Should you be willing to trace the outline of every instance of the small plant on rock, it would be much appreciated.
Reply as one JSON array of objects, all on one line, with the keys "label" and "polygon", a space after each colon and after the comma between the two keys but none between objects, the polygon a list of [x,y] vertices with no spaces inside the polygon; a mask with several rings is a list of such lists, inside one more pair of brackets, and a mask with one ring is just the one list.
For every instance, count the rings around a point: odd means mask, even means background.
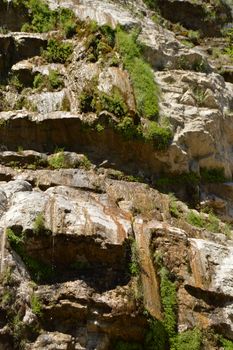
[{"label": "small plant on rock", "polygon": [[195,211],[191,210],[191,212],[190,210],[187,216],[187,222],[192,225],[200,228],[204,228],[205,226],[205,220],[203,214],[200,214]]},{"label": "small plant on rock", "polygon": [[145,140],[153,143],[154,147],[158,150],[163,150],[167,149],[172,139],[172,132],[170,128],[166,127],[160,126],[157,122],[151,121],[146,129],[143,134],[145,138]]},{"label": "small plant on rock", "polygon": [[33,232],[37,235],[41,234],[42,233],[46,230],[45,225],[45,221],[43,213],[39,213],[36,217],[34,222],[33,225]]},{"label": "small plant on rock", "polygon": [[32,311],[35,315],[40,316],[42,316],[42,305],[40,299],[38,297],[34,292],[31,297],[31,305]]},{"label": "small plant on rock", "polygon": [[49,158],[48,162],[51,167],[55,169],[65,168],[65,160],[64,151],[62,150],[58,150],[56,153]]}]

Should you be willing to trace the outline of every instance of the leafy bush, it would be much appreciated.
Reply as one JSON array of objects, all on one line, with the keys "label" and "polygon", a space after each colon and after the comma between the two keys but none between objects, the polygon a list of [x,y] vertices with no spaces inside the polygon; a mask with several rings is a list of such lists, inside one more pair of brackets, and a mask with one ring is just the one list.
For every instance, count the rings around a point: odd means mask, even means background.
[{"label": "leafy bush", "polygon": [[154,319],[152,319],[148,321],[150,326],[149,330],[146,335],[145,340],[145,345],[144,349],[151,350],[164,350],[168,348],[168,338],[167,333],[164,326],[162,322]]},{"label": "leafy bush", "polygon": [[57,26],[61,28],[64,32],[66,37],[69,38],[70,38],[76,34],[77,32],[77,25],[74,12],[72,10],[65,8],[60,8],[57,12],[57,20],[58,24]]},{"label": "leafy bush", "polygon": [[201,180],[204,182],[209,183],[219,183],[226,182],[227,180],[224,174],[224,169],[222,168],[215,168],[211,169],[203,168],[200,171],[201,176]]},{"label": "leafy bush", "polygon": [[173,193],[170,193],[169,196],[169,208],[170,214],[174,217],[178,218],[180,215],[177,204],[177,200]]},{"label": "leafy bush", "polygon": [[61,77],[61,76],[58,71],[54,70],[50,70],[49,73],[48,77],[49,87],[51,87],[51,90],[54,89],[62,88],[64,85],[63,81]]},{"label": "leafy bush", "polygon": [[22,31],[31,32],[46,32],[57,29],[63,30],[65,35],[67,38],[71,37],[76,33],[77,29],[77,25],[74,12],[72,10],[64,8],[60,8],[57,10],[51,10],[46,2],[42,0],[30,0],[24,2],[29,11],[30,16],[29,22],[24,24],[21,29]]},{"label": "leafy bush", "polygon": [[152,142],[154,146],[157,150],[165,150],[169,145],[172,139],[172,132],[169,128],[165,127],[159,126],[157,122],[153,121],[149,123],[148,127],[144,133],[145,140],[148,141]]},{"label": "leafy bush", "polygon": [[153,72],[149,65],[143,59],[141,53],[141,48],[137,42],[137,34],[135,33],[128,34],[120,29],[118,29],[116,35],[116,41],[117,47],[122,57],[125,68],[128,70],[133,85],[137,107],[139,113],[143,116],[149,118],[157,118],[159,113],[158,106],[158,88],[155,82]]},{"label": "leafy bush", "polygon": [[224,350],[233,350],[233,342],[229,340],[224,338],[221,336],[220,339],[221,344],[224,348]]},{"label": "leafy bush", "polygon": [[94,94],[93,90],[89,89],[91,90],[83,90],[79,97],[80,107],[80,111],[84,113],[93,112],[95,111],[94,97],[93,94]]},{"label": "leafy bush", "polygon": [[116,129],[119,132],[125,137],[128,139],[139,138],[142,136],[141,126],[139,125],[135,125],[134,120],[130,117],[126,116],[117,124]]},{"label": "leafy bush", "polygon": [[101,111],[105,110],[111,113],[112,113],[118,117],[124,117],[127,113],[128,109],[121,95],[117,90],[113,90],[111,94],[111,95],[104,93],[99,93],[97,98],[96,99],[95,104],[95,108],[97,112],[97,113]]},{"label": "leafy bush", "polygon": [[39,88],[44,85],[44,78],[42,74],[39,73],[35,75],[33,82],[33,88],[37,88],[35,89]]},{"label": "leafy bush", "polygon": [[46,50],[43,51],[43,57],[49,62],[61,63],[65,63],[73,52],[73,46],[71,43],[61,42],[55,39],[49,39],[48,44]]},{"label": "leafy bush", "polygon": [[51,11],[45,1],[41,0],[29,0],[27,4],[28,10],[29,8],[30,18],[30,22],[23,25],[21,29],[23,31],[42,32],[46,32],[51,30],[55,28],[56,20],[56,13],[55,11]]},{"label": "leafy bush", "polygon": [[192,329],[194,330],[189,330],[179,334],[176,338],[175,341],[175,345],[172,350],[199,350],[201,349],[202,341],[202,335],[201,331],[197,328]]}]

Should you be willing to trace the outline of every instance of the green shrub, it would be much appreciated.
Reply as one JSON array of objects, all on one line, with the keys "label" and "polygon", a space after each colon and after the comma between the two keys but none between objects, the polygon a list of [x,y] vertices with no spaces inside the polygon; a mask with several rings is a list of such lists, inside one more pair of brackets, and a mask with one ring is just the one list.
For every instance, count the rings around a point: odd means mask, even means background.
[{"label": "green shrub", "polygon": [[44,231],[46,231],[45,225],[45,221],[43,213],[39,213],[36,217],[34,222],[33,225],[33,232],[37,235],[44,233]]},{"label": "green shrub", "polygon": [[201,168],[200,172],[201,178],[202,181],[206,183],[222,183],[227,181],[226,176],[225,178],[224,169],[222,168],[212,168],[214,169]]},{"label": "green shrub", "polygon": [[37,295],[33,293],[33,295],[31,297],[31,305],[32,311],[35,315],[40,316],[42,316],[42,305],[40,300],[37,296]]},{"label": "green shrub", "polygon": [[64,85],[64,83],[61,76],[58,71],[54,70],[50,70],[49,73],[49,75],[43,75],[39,73],[35,75],[33,82],[33,88],[42,90],[41,89],[45,88],[50,91],[61,89]]},{"label": "green shrub", "polygon": [[201,331],[197,328],[192,329],[194,330],[189,330],[179,334],[178,335],[175,339],[175,344],[172,350],[201,350],[202,342],[202,335]]},{"label": "green shrub", "polygon": [[157,10],[157,0],[143,0],[146,5],[152,10]]},{"label": "green shrub", "polygon": [[58,71],[54,70],[50,70],[49,72],[48,79],[49,83],[49,87],[51,87],[51,90],[54,89],[62,88],[64,85],[63,81],[61,77],[61,76]]},{"label": "green shrub", "polygon": [[33,82],[33,88],[37,89],[42,87],[44,84],[44,79],[45,79],[43,75],[39,73],[35,75]]},{"label": "green shrub", "polygon": [[87,156],[84,156],[82,160],[80,165],[86,169],[87,170],[89,170],[91,167],[91,162],[88,158]]},{"label": "green shrub", "polygon": [[23,88],[23,84],[22,83],[19,79],[18,75],[13,74],[10,78],[9,81],[9,85],[13,86],[16,90],[20,92]]},{"label": "green shrub", "polygon": [[145,345],[144,349],[149,350],[164,350],[168,348],[168,338],[167,333],[164,326],[162,322],[155,319],[152,319],[148,321],[150,326],[145,338]]},{"label": "green shrub", "polygon": [[141,125],[136,125],[134,124],[134,120],[130,117],[126,116],[117,124],[116,129],[119,132],[127,139],[140,138],[142,137]]},{"label": "green shrub", "polygon": [[200,228],[204,228],[206,225],[205,219],[204,218],[202,214],[199,214],[195,212],[192,210],[190,211],[189,212],[187,216],[187,222],[192,225]]},{"label": "green shrub", "polygon": [[233,342],[230,340],[226,339],[221,336],[220,339],[221,345],[223,346],[224,350],[233,350]]},{"label": "green shrub", "polygon": [[165,329],[168,335],[170,340],[176,335],[176,325],[177,321],[176,319],[177,307],[176,290],[176,286],[169,278],[169,273],[167,269],[163,267],[164,268],[161,268],[159,273],[160,275],[160,288],[161,300],[164,312],[164,316],[163,323]]},{"label": "green shrub", "polygon": [[163,150],[167,149],[172,139],[172,132],[169,128],[165,127],[159,126],[157,122],[151,121],[143,135],[144,135],[146,141],[152,142],[154,146],[157,150]]},{"label": "green shrub", "polygon": [[208,217],[208,221],[205,226],[207,227],[205,228],[211,232],[216,233],[217,231],[217,233],[221,231],[220,228],[220,222],[218,218],[212,213],[210,213]]},{"label": "green shrub", "polygon": [[177,200],[173,193],[170,193],[169,196],[169,208],[170,214],[174,217],[178,218],[180,215],[177,204]]},{"label": "green shrub", "polygon": [[188,33],[188,37],[194,44],[198,44],[200,39],[200,33],[197,29],[197,31],[189,30]]},{"label": "green shrub", "polygon": [[48,44],[46,50],[43,51],[43,57],[49,62],[61,63],[65,63],[69,58],[73,51],[73,46],[71,43],[61,42],[55,39],[49,39]]},{"label": "green shrub", "polygon": [[94,91],[90,89],[91,90],[85,90],[81,93],[79,97],[80,105],[80,111],[83,113],[93,112],[95,111],[94,96],[93,97]]},{"label": "green shrub", "polygon": [[149,118],[157,118],[159,113],[158,102],[158,88],[155,82],[154,76],[153,72],[151,68],[143,59],[141,53],[141,48],[137,42],[137,34],[135,33],[128,34],[120,29],[118,29],[116,35],[116,40],[117,48],[120,53],[122,57],[123,61],[125,67],[129,72],[133,87],[138,111],[142,116]]},{"label": "green shrub", "polygon": [[65,162],[64,151],[61,151],[56,153],[51,157],[49,158],[48,162],[51,167],[55,169],[65,168]]},{"label": "green shrub", "polygon": [[77,25],[74,12],[72,10],[64,8],[60,8],[57,10],[51,10],[46,2],[42,0],[30,0],[24,2],[26,7],[28,8],[29,14],[29,22],[24,24],[21,29],[22,31],[31,32],[46,32],[57,29],[63,30],[66,37],[69,38],[76,34],[77,29]]},{"label": "green shrub", "polygon": [[95,108],[97,112],[97,113],[102,111],[105,110],[111,113],[120,118],[125,116],[127,113],[128,109],[121,95],[117,90],[113,90],[111,94],[111,95],[101,92],[99,92],[98,96],[96,99],[95,104]]},{"label": "green shrub", "polygon": [[111,47],[113,48],[115,44],[115,30],[110,27],[111,26],[105,25],[103,25],[99,27],[99,29],[102,34],[104,38],[106,43]]},{"label": "green shrub", "polygon": [[30,22],[23,25],[21,29],[22,31],[43,32],[47,32],[55,28],[56,24],[56,12],[49,9],[49,7],[45,1],[41,0],[29,0],[27,4],[28,10],[29,8],[30,18]]},{"label": "green shrub", "polygon": [[74,12],[72,10],[65,8],[61,8],[58,10],[58,14],[57,16],[58,20],[57,21],[59,22],[58,27],[59,27],[64,30],[65,35],[67,38],[71,38],[73,36],[77,33],[77,24]]}]

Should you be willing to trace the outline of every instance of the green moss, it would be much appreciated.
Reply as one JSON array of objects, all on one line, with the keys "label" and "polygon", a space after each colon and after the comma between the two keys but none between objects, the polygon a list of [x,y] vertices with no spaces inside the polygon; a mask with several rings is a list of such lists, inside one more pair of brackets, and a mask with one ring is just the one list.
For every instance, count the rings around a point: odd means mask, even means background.
[{"label": "green moss", "polygon": [[122,57],[125,68],[128,70],[132,83],[134,90],[137,107],[139,114],[147,118],[157,118],[159,113],[158,102],[158,88],[154,78],[153,72],[150,66],[143,60],[141,52],[142,50],[140,46],[137,42],[137,34],[133,32],[134,33],[129,34],[118,28],[116,35],[116,46]]}]

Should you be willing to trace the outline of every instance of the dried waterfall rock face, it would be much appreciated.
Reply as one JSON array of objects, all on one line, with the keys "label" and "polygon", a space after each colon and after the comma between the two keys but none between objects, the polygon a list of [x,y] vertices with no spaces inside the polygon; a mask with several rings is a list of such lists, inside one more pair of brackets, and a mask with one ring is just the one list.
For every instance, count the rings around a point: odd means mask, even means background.
[{"label": "dried waterfall rock face", "polygon": [[0,350],[56,350],[169,350],[226,350],[233,347],[233,208],[232,181],[233,159],[232,155],[233,135],[232,26],[232,5],[230,1],[168,0],[149,1],[51,0],[0,0]]}]

